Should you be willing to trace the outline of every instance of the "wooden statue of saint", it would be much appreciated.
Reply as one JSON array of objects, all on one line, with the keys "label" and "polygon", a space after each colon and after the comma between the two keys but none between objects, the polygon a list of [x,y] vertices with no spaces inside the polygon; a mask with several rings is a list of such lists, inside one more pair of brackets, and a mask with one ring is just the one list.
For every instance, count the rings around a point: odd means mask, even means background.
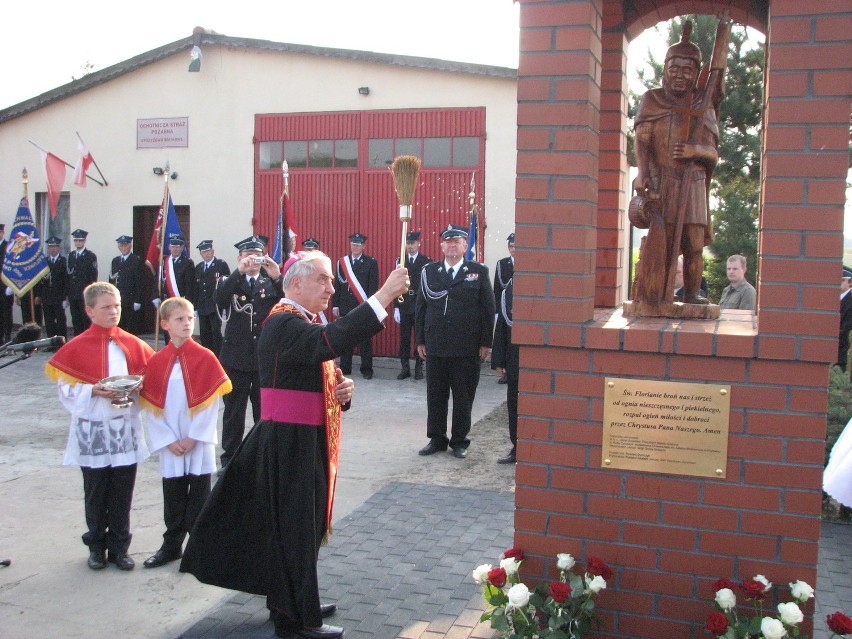
[{"label": "wooden statue of saint", "polygon": [[[642,250],[632,300],[624,305],[625,314],[638,315],[711,319],[719,316],[719,308],[702,295],[703,248],[711,243],[713,232],[708,200],[710,179],[718,161],[718,109],[724,94],[724,78],[731,22],[724,16],[719,23],[710,65],[702,68],[702,52],[690,39],[693,23],[685,21],[680,41],[668,48],[664,62],[662,87],[649,90],[642,97],[635,120],[635,140],[638,174],[633,183],[635,195],[630,204],[629,219],[634,226],[649,230]],[[679,255],[683,261],[683,303],[675,303],[674,291]]]}]

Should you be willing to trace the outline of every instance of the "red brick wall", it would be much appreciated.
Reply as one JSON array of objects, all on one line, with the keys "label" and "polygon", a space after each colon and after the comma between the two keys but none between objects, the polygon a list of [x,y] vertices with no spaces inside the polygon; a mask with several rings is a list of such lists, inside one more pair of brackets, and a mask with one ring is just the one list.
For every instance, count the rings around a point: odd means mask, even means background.
[{"label": "red brick wall", "polygon": [[[582,560],[593,554],[612,564],[617,575],[599,602],[607,626],[597,637],[699,637],[712,600],[711,583],[718,577],[745,579],[762,572],[779,585],[799,578],[815,584],[824,449],[827,367],[836,354],[838,292],[852,76],[852,10],[844,0],[771,0],[768,13],[748,13],[762,3],[642,0],[627,3],[611,0],[547,1],[521,0],[521,52],[519,72],[516,295],[514,337],[523,346],[516,504],[516,544],[530,555],[523,568],[530,581],[555,573],[555,553],[568,551]],[[627,295],[621,287],[627,254],[621,242],[628,192],[625,152],[627,41],[645,28],[684,12],[716,13],[728,6],[734,19],[767,32],[770,52],[766,77],[758,313],[730,312],[715,322],[623,318],[618,305]],[[723,480],[602,469],[600,457],[604,378],[609,376],[732,385],[728,468]]]}]

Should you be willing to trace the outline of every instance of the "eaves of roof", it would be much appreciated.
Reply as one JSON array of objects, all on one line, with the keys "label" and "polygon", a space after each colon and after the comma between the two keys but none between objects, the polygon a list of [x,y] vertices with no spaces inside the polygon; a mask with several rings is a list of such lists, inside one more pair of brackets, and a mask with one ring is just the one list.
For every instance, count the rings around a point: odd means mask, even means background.
[{"label": "eaves of roof", "polygon": [[[201,36],[200,46],[215,45],[231,48],[259,49],[276,52],[309,55],[379,64],[383,64],[437,71],[513,79],[517,79],[517,70],[511,68],[443,60],[430,58],[313,46],[227,36],[206,31]],[[0,111],[0,124],[25,115],[156,62],[192,48],[195,39],[191,36],[143,53],[99,71],[88,74],[80,78]]]}]

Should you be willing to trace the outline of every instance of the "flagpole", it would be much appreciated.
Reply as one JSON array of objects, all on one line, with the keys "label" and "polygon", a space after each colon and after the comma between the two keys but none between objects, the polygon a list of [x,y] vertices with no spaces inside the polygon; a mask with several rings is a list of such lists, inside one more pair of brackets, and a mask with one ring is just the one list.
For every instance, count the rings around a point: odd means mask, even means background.
[{"label": "flagpole", "polygon": [[[163,217],[161,223],[159,234],[159,244],[160,248],[159,265],[157,276],[157,292],[158,298],[162,301],[162,297],[161,283],[163,279],[164,245],[165,230],[168,222],[168,206],[170,167],[167,160],[164,169],[164,190],[162,206]],[[155,330],[154,341],[155,351],[159,351],[159,316],[160,318],[159,308],[157,305],[155,319]]]},{"label": "flagpole", "polygon": [[[97,163],[92,155],[92,163],[96,168],[99,174],[103,180],[102,186],[108,186],[108,183],[105,177],[101,171]],[[79,133],[76,130],[75,133],[83,146],[89,149],[85,143],[82,139]],[[89,177],[89,179],[95,179],[90,177]],[[96,179],[96,182],[100,184]]]},{"label": "flagpole", "polygon": [[[42,152],[46,154],[49,153],[64,163],[69,168],[76,169],[76,167],[61,158],[55,154],[53,154],[43,148],[31,140],[27,141],[37,148]],[[106,185],[105,184],[87,174],[87,177],[102,186]]]}]

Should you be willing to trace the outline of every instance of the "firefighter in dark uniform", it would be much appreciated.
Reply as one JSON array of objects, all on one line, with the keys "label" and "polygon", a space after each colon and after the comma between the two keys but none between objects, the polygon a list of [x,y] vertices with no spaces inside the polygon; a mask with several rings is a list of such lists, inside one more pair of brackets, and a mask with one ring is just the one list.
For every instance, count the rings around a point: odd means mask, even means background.
[{"label": "firefighter in dark uniform", "polygon": [[[0,344],[4,344],[12,339],[12,330],[13,326],[12,311],[14,300],[11,288],[5,286],[5,284],[0,283]],[[5,224],[0,224],[0,270],[1,272],[5,256],[8,242],[5,238]]]},{"label": "firefighter in dark uniform", "polygon": [[53,236],[46,240],[49,254],[47,260],[50,273],[43,279],[42,294],[42,306],[47,337],[59,336],[67,338],[67,322],[65,310],[68,305],[68,283],[67,260],[60,253],[62,241],[59,237]]},{"label": "firefighter in dark uniform", "polygon": [[[169,255],[165,258],[162,273],[159,281],[158,298],[154,300],[154,305],[158,307],[161,300],[174,296],[183,297],[191,301],[195,299],[195,273],[193,260],[184,254],[185,250],[185,238],[181,235],[173,235],[168,240]],[[170,287],[169,281],[173,282]]]},{"label": "firefighter in dark uniform", "polygon": [[[467,437],[471,426],[471,412],[480,375],[480,363],[487,358],[492,344],[495,307],[493,292],[487,267],[477,262],[465,260],[468,233],[465,227],[450,225],[442,232],[441,248],[445,259],[426,265],[421,274],[421,285],[416,304],[416,336],[419,354],[427,363],[427,436],[430,440],[429,444],[419,451],[419,455],[430,455],[450,448],[455,457],[464,459],[470,441]],[[452,391],[453,408],[451,438],[447,438],[447,420],[449,397]]]},{"label": "firefighter in dark uniform", "polygon": [[216,302],[216,294],[218,288],[230,274],[230,268],[224,260],[216,257],[212,240],[205,240],[196,245],[203,259],[195,267],[195,298],[193,302],[199,319],[200,343],[218,356],[222,341],[221,326],[222,322]]},{"label": "firefighter in dark uniform", "polygon": [[69,278],[68,298],[71,314],[72,323],[75,337],[90,327],[91,321],[85,311],[85,303],[83,297],[83,290],[98,279],[98,268],[96,255],[85,247],[88,231],[77,229],[72,232],[72,238],[75,250],[69,253],[67,260],[67,266]]},{"label": "firefighter in dark uniform", "polygon": [[[419,253],[421,232],[409,232],[406,238],[406,267],[409,273],[410,287],[406,294],[402,296],[402,302],[398,298],[394,303],[395,308],[394,317],[400,328],[400,337],[399,356],[401,364],[401,370],[396,379],[401,380],[411,377],[410,363],[412,334],[415,327],[415,318],[416,296],[420,289],[420,280],[422,268],[432,260],[428,257]],[[415,342],[415,380],[423,380],[423,361],[416,349]]]},{"label": "firefighter in dark uniform", "polygon": [[[162,300],[171,297],[182,297],[188,299],[191,303],[195,298],[195,272],[193,260],[185,255],[185,238],[181,235],[176,234],[169,237],[167,243],[170,254],[164,258],[163,267],[160,274],[157,297],[151,302],[158,309]],[[164,331],[163,336],[167,345],[169,342],[169,332]]]},{"label": "firefighter in dark uniform", "polygon": [[233,385],[233,391],[223,397],[224,404],[221,465],[225,467],[233,456],[243,439],[246,411],[249,398],[252,404],[253,422],[257,422],[260,417],[260,386],[257,356],[257,343],[264,320],[275,305],[283,296],[280,268],[265,252],[265,243],[257,236],[253,236],[234,245],[240,250],[236,269],[220,286],[217,292],[217,304],[225,314],[226,327],[219,358]]},{"label": "firefighter in dark uniform", "polygon": [[[368,237],[357,232],[349,236],[350,246],[350,254],[339,259],[337,266],[337,279],[333,301],[333,318],[344,316],[365,301],[379,289],[379,271],[377,261],[372,257],[364,254],[364,246]],[[372,337],[358,344],[361,361],[360,370],[364,379],[371,379],[373,375],[372,348]],[[344,375],[351,374],[353,349],[348,349],[340,353],[340,367]],[[359,285],[361,290],[356,290]]]},{"label": "firefighter in dark uniform", "polygon": [[507,400],[509,435],[512,447],[508,454],[500,458],[496,461],[501,464],[516,463],[519,363],[519,346],[512,343],[512,320],[513,282],[510,278],[497,303],[497,319],[495,328],[492,355],[492,367],[502,373],[507,379]]},{"label": "firefighter in dark uniform", "polygon": [[[514,269],[515,237],[514,231],[507,238],[507,245],[510,256],[498,260],[495,270],[494,285],[494,292],[495,304],[499,307],[502,294],[508,284],[513,279]],[[503,384],[507,384],[507,378],[505,374],[498,379],[498,383]]]},{"label": "firefighter in dark uniform", "polygon": [[139,315],[143,301],[144,279],[143,264],[141,258],[131,252],[133,237],[127,235],[123,235],[115,239],[120,254],[112,259],[109,280],[120,292],[122,305],[119,327],[135,335],[139,335]]}]

